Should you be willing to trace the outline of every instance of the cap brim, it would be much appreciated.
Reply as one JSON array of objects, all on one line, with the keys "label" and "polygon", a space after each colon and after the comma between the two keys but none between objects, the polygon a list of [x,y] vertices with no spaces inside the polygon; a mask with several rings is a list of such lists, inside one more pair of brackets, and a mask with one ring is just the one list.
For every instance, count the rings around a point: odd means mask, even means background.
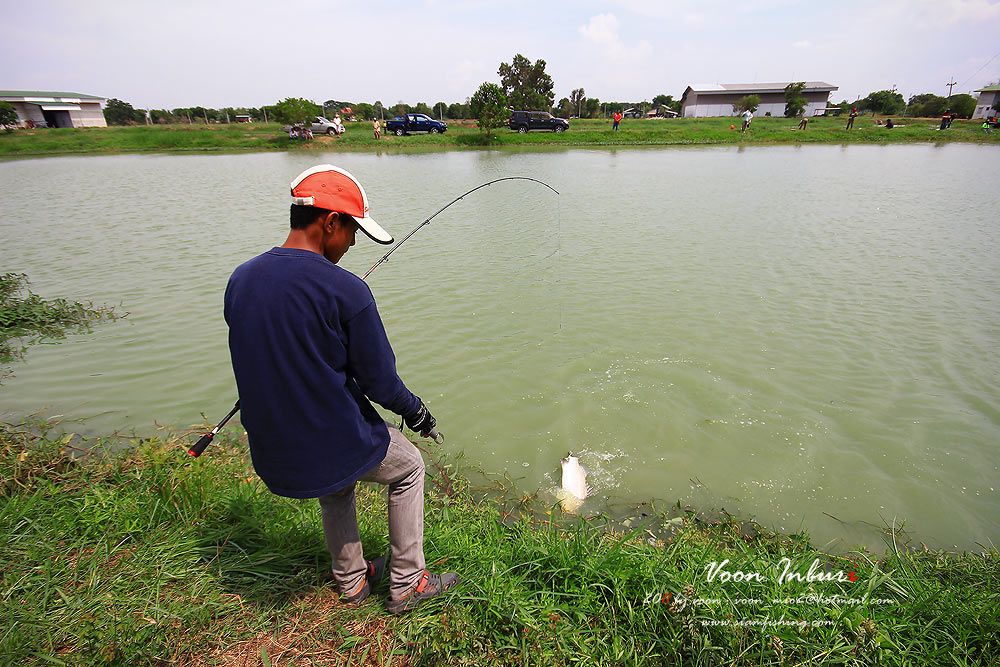
[{"label": "cap brim", "polygon": [[354,217],[359,227],[366,235],[374,241],[381,244],[389,244],[393,243],[394,239],[390,234],[370,217],[360,218]]}]

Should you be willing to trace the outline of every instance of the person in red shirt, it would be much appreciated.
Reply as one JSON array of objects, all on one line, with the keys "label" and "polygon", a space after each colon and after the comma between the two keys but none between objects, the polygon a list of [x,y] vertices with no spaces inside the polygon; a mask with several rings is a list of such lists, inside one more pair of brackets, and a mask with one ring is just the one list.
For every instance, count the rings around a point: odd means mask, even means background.
[{"label": "person in red shirt", "polygon": [[613,115],[613,131],[618,131],[620,123],[624,115],[620,112],[615,112]]}]

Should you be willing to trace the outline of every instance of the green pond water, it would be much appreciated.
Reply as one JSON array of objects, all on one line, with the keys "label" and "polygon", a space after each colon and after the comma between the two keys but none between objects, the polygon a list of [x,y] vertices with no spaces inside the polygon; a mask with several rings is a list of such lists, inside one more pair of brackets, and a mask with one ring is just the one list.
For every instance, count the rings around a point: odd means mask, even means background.
[{"label": "green pond water", "polygon": [[[430,406],[447,438],[444,448],[545,497],[559,481],[559,458],[571,451],[581,457],[594,493],[582,510],[612,508],[651,498],[726,510],[783,531],[804,530],[830,548],[885,547],[879,531],[894,522],[930,546],[968,550],[1000,540],[1000,194],[989,178],[1000,158],[997,147],[942,145],[444,152],[425,154],[288,154],[76,157],[0,162],[0,271],[26,272],[40,295],[123,305],[129,317],[52,345],[35,345],[0,389],[0,418],[12,420],[36,410],[85,420],[66,426],[77,432],[153,434],[157,423],[178,427],[223,417],[236,398],[222,315],[222,292],[234,266],[285,240],[290,179],[314,163],[331,162],[349,170],[366,185],[374,217],[399,238],[455,196],[490,179],[513,175],[542,179],[562,193],[559,197],[538,184],[505,182],[483,189],[447,210],[414,236],[369,278],[405,381]],[[386,249],[360,237],[340,265],[362,275]]]}]

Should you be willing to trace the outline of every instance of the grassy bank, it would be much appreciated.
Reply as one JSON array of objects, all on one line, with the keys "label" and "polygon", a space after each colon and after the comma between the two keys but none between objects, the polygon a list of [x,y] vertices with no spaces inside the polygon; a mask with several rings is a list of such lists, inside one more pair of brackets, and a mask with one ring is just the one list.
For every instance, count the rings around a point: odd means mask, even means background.
[{"label": "grassy bank", "polygon": [[489,140],[476,128],[474,121],[449,121],[449,130],[443,135],[383,136],[381,140],[374,140],[368,123],[351,123],[342,137],[317,136],[311,143],[288,139],[277,124],[184,125],[20,130],[9,134],[0,134],[0,157],[94,153],[194,151],[259,151],[282,150],[310,151],[349,150],[423,150],[483,146],[591,146],[753,144],[854,143],[968,142],[1000,144],[1000,131],[987,135],[976,121],[956,121],[949,130],[939,131],[937,119],[895,119],[901,124],[891,130],[879,125],[870,117],[859,118],[853,130],[847,132],[843,118],[811,118],[807,130],[799,131],[795,120],[763,117],[754,120],[750,131],[745,134],[729,128],[740,121],[732,118],[678,119],[627,119],[617,133],[611,131],[610,122],[601,120],[573,120],[569,131],[562,133],[536,132],[520,135],[507,129],[497,130]]},{"label": "grassy bank", "polygon": [[[270,495],[252,473],[240,430],[226,430],[202,458],[194,461],[184,451],[196,433],[143,440],[81,441],[48,423],[0,426],[0,658],[5,664],[354,665],[602,665],[991,664],[1000,658],[1000,553],[943,554],[889,547],[885,555],[826,556],[802,536],[773,535],[730,520],[706,521],[684,512],[638,514],[627,528],[605,517],[578,518],[524,509],[530,498],[504,499],[471,485],[454,466],[429,465],[425,544],[430,567],[459,571],[464,581],[456,591],[404,618],[390,618],[377,597],[354,609],[341,605],[329,579],[316,501],[291,501]],[[361,487],[358,497],[362,539],[369,555],[386,550],[385,500],[375,489]],[[779,581],[782,562],[805,579],[813,562],[826,579]],[[721,564],[711,582],[705,568]],[[674,532],[665,543],[655,536]]]}]

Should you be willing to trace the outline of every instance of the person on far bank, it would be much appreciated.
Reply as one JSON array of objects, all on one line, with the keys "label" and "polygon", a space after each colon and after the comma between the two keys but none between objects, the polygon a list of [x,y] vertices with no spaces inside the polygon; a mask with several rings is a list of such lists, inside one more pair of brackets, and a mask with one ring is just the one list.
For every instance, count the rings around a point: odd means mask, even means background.
[{"label": "person on far bank", "polygon": [[745,109],[741,115],[743,119],[741,132],[745,133],[749,128],[753,118],[753,112],[749,109]]},{"label": "person on far bank", "polygon": [[618,132],[620,123],[623,117],[623,115],[620,111],[616,111],[613,115],[613,131]]},{"label": "person on far bank", "polygon": [[856,107],[851,110],[849,115],[847,124],[845,129],[848,130],[852,129],[855,119],[858,116]]},{"label": "person on far bank", "polygon": [[380,140],[381,128],[380,120],[376,118],[373,121],[373,132],[375,140]]},{"label": "person on far bank", "polygon": [[[284,243],[236,267],[225,290],[224,311],[229,330],[229,346],[254,468],[272,493],[291,498],[319,498],[323,529],[335,580],[343,600],[356,605],[367,598],[389,569],[388,612],[403,613],[457,585],[457,573],[434,574],[426,571],[423,547],[424,462],[417,448],[397,429],[382,419],[372,402],[402,416],[408,428],[426,437],[437,423],[420,398],[409,391],[397,374],[394,355],[370,289],[364,281],[336,264],[355,242],[358,229],[377,243],[390,244],[394,238],[370,217],[367,196],[360,183],[345,170],[326,164],[306,169],[291,182],[290,230]],[[359,480],[387,485],[390,553],[368,561],[364,558],[356,514],[355,487]]]}]

